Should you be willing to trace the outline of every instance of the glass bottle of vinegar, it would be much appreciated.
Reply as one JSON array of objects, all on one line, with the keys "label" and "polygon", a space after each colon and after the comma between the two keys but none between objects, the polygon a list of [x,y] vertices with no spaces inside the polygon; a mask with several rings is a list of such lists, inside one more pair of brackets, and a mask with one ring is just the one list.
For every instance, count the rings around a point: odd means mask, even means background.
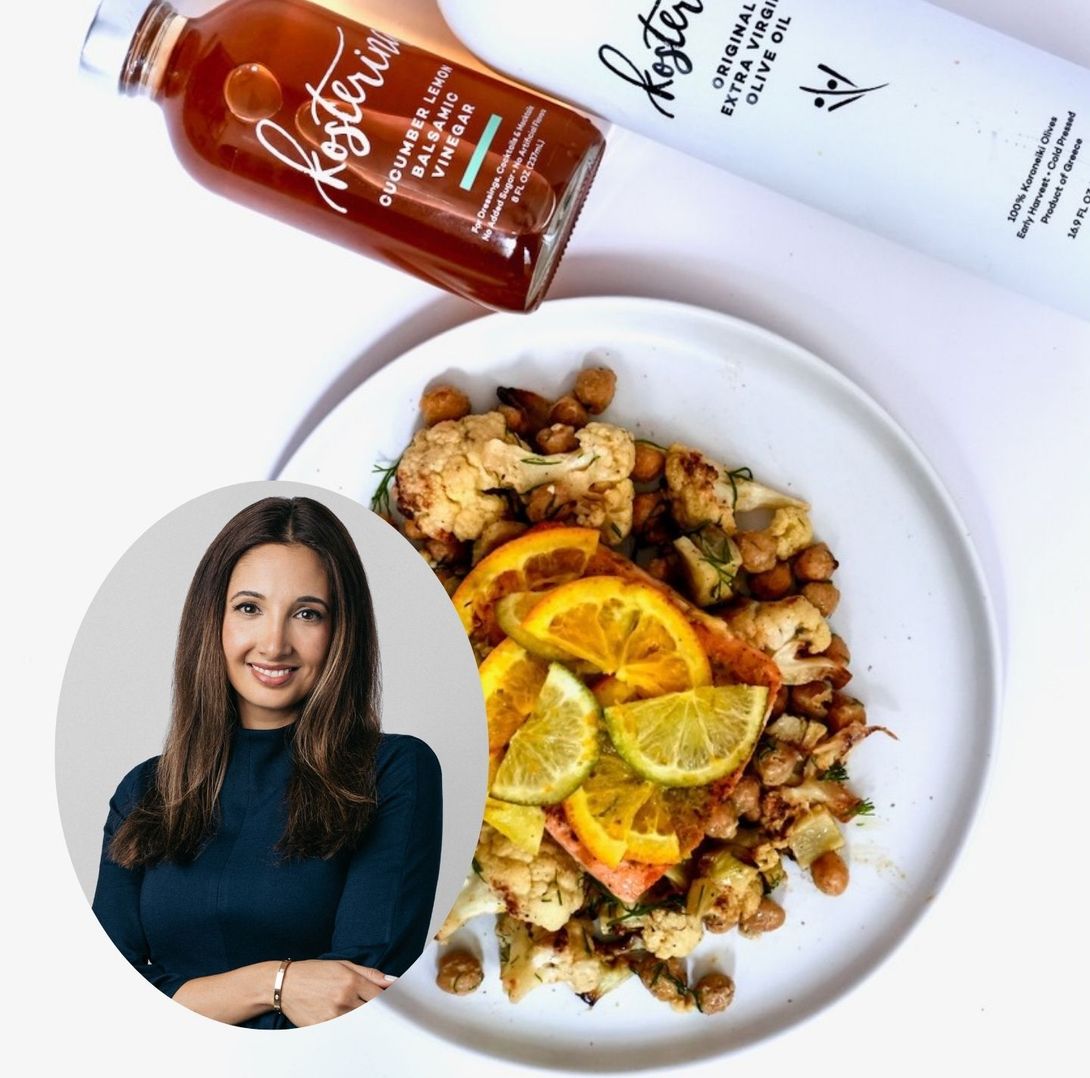
[{"label": "glass bottle of vinegar", "polygon": [[163,108],[177,158],[198,181],[214,191],[305,230],[398,267],[460,295],[496,309],[531,311],[543,299],[593,177],[605,143],[598,128],[577,113],[522,89],[448,61],[304,0],[230,0],[199,18],[185,18],[164,0],[104,0],[88,33],[81,62],[85,69],[114,81],[121,94],[148,94]]}]

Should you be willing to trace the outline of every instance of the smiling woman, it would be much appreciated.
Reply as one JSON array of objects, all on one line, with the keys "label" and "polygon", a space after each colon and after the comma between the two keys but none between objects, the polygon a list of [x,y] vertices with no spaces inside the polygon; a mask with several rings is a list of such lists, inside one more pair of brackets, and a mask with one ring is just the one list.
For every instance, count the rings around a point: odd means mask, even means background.
[{"label": "smiling woman", "polygon": [[367,578],[350,534],[327,507],[309,498],[270,497],[248,506],[230,520],[205,551],[189,588],[178,629],[171,722],[164,751],[127,774],[110,803],[93,909],[114,943],[147,980],[195,1012],[229,1023],[264,1029],[308,1025],[351,1011],[375,997],[414,961],[425,944],[436,884],[442,827],[441,774],[433,751],[413,736],[380,734],[379,651]]}]

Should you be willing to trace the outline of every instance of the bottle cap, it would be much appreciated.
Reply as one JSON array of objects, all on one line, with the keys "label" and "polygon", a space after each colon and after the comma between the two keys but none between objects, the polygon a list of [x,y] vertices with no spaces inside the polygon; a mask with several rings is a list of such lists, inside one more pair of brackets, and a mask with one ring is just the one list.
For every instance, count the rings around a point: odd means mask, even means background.
[{"label": "bottle cap", "polygon": [[88,75],[101,85],[115,92],[120,92],[122,72],[135,34],[142,18],[154,0],[102,0],[87,33],[81,53],[80,62],[81,71]]}]

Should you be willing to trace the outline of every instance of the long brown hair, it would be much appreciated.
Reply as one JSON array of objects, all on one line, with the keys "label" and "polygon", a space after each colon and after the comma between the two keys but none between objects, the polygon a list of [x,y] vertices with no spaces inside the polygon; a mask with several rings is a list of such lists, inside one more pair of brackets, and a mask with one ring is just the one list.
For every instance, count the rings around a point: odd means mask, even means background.
[{"label": "long brown hair", "polygon": [[198,565],[183,607],[175,656],[171,723],[152,786],[116,832],[109,849],[111,859],[128,868],[165,861],[191,861],[215,830],[218,804],[238,716],[236,700],[229,684],[221,636],[228,583],[237,561],[249,550],[265,544],[299,544],[311,548],[321,559],[330,586],[332,631],[326,662],[294,725],[288,730],[295,771],[288,790],[287,824],[278,848],[284,857],[330,857],[357,844],[376,805],[375,753],[380,731],[380,693],[379,652],[370,593],[358,552],[346,528],[328,508],[313,499],[269,497],[242,509],[216,536]]}]

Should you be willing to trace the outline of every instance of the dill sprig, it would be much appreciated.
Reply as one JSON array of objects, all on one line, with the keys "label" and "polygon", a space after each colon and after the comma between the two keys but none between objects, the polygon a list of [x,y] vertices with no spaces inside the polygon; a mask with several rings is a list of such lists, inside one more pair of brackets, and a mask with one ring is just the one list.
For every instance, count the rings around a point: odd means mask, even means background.
[{"label": "dill sprig", "polygon": [[730,483],[732,492],[732,509],[737,505],[738,495],[737,481],[753,481],[753,473],[751,469],[747,467],[740,467],[727,472],[727,477]]},{"label": "dill sprig", "polygon": [[859,816],[873,816],[875,813],[875,807],[872,800],[866,799],[859,802],[853,809],[851,813],[851,818]]},{"label": "dill sprig", "polygon": [[521,458],[521,462],[528,465],[541,466],[558,465],[561,461],[554,459],[550,459],[539,456],[532,456]]},{"label": "dill sprig", "polygon": [[370,507],[375,513],[391,514],[391,487],[401,460],[401,456],[393,462],[376,462],[372,468],[372,474],[377,474],[383,476],[370,500]]},{"label": "dill sprig", "polygon": [[689,534],[701,554],[701,560],[707,563],[715,572],[717,578],[711,592],[712,598],[717,600],[723,597],[724,588],[728,595],[732,591],[737,572],[737,565],[731,555],[729,541],[724,536],[724,541],[718,544],[718,548],[714,545],[711,538],[701,530]]},{"label": "dill sprig", "polygon": [[839,783],[844,783],[848,781],[848,773],[843,763],[837,762],[819,774],[819,779],[823,781],[831,781]]}]

